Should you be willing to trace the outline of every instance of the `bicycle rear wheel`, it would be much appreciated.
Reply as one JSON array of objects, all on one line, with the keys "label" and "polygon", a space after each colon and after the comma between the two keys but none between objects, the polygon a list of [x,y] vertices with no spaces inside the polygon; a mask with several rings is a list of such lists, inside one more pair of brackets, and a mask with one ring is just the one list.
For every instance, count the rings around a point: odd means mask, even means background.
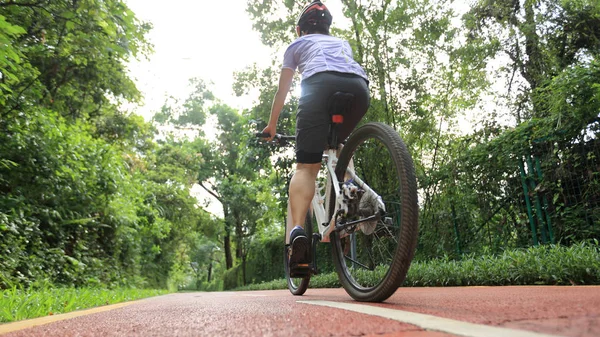
[{"label": "bicycle rear wheel", "polygon": [[[290,275],[289,256],[289,251],[290,247],[286,243],[284,251],[284,268],[286,280],[287,280],[288,288],[293,295],[299,296],[303,295],[306,291],[308,287],[310,280],[310,272],[307,267],[307,274],[296,277]],[[309,210],[306,216],[305,224],[304,229],[309,239],[309,242],[312,242],[312,214]],[[312,243],[310,245],[312,248]]]},{"label": "bicycle rear wheel", "polygon": [[[405,145],[393,128],[381,123],[368,123],[355,131],[350,137],[341,152],[336,168],[336,174],[340,182],[344,181],[344,175],[352,159],[356,175],[383,199],[385,211],[368,191],[363,195],[355,214],[349,214],[345,221],[361,220],[371,215],[380,214],[380,219],[362,223],[346,228],[347,235],[334,231],[331,236],[333,258],[340,281],[350,296],[358,301],[381,302],[390,297],[404,281],[416,248],[418,229],[418,213],[417,190],[413,161]],[[329,200],[336,200],[331,195]]]}]

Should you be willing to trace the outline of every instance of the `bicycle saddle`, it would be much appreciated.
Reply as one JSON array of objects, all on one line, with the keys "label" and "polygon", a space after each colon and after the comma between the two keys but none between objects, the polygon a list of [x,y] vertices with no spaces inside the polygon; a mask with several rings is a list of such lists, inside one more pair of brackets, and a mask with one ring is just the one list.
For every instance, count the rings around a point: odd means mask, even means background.
[{"label": "bicycle saddle", "polygon": [[332,118],[332,122],[338,124],[343,123],[343,117],[349,112],[354,101],[355,96],[353,94],[344,92],[337,92],[331,96],[328,102],[328,110]]}]

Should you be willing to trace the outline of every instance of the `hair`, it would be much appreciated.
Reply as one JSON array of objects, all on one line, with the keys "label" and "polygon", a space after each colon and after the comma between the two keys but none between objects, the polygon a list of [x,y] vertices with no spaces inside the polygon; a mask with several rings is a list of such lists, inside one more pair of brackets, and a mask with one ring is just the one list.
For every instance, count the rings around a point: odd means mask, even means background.
[{"label": "hair", "polygon": [[308,28],[308,30],[304,31],[308,34],[317,34],[330,35],[330,26],[325,24],[319,24],[315,25],[310,25]]}]

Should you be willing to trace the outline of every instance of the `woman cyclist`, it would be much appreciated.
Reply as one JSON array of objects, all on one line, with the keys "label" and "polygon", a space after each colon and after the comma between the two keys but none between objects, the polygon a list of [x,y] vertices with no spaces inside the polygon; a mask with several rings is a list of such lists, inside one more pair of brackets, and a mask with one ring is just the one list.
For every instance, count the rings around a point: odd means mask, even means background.
[{"label": "woman cyclist", "polygon": [[290,264],[306,262],[309,245],[309,241],[302,227],[311,201],[315,192],[315,180],[320,169],[323,152],[326,148],[331,117],[327,107],[328,100],[335,92],[346,92],[354,95],[352,110],[338,130],[338,138],[341,142],[346,139],[367,111],[370,101],[367,76],[364,70],[352,57],[352,49],[347,41],[328,35],[333,18],[326,6],[320,1],[314,1],[304,8],[297,22],[296,31],[298,37],[286,50],[280,75],[278,90],[274,97],[269,122],[262,133],[271,135],[270,140],[276,133],[277,122],[291,86],[294,74],[297,68],[301,75],[301,94],[296,119],[296,169],[289,186],[289,210],[291,218],[286,231],[286,243],[291,245]]}]

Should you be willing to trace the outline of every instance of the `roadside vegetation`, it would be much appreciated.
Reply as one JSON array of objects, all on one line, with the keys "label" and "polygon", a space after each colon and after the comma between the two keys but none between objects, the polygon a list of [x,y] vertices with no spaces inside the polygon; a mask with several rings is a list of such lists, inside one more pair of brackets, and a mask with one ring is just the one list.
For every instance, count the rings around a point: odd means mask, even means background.
[{"label": "roadside vegetation", "polygon": [[[596,241],[592,243],[581,243],[568,247],[553,245],[506,251],[499,255],[487,255],[481,256],[467,255],[459,260],[454,260],[447,257],[421,262],[413,262],[403,285],[405,287],[474,286],[533,285],[600,285],[600,247]],[[311,277],[310,288],[318,288],[341,287],[336,272],[332,272]],[[287,284],[284,278],[272,281],[240,287],[235,290],[256,290],[287,289]]]},{"label": "roadside vegetation", "polygon": [[169,292],[165,290],[154,290],[123,288],[112,289],[80,288],[63,288],[57,287],[45,286],[26,289],[19,289],[15,287],[0,291],[0,323],[5,323],[51,315],[55,315],[100,306],[136,300],[165,294]]}]

